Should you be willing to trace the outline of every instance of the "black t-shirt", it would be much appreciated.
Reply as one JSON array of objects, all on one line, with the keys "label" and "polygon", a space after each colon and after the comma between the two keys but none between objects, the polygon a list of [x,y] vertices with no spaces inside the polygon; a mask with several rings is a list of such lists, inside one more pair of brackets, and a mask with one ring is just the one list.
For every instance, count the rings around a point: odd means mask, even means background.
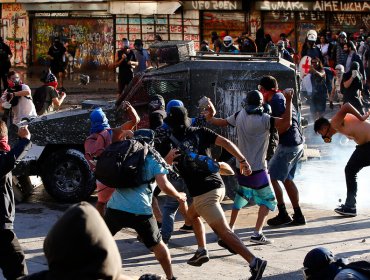
[{"label": "black t-shirt", "polygon": [[[193,161],[188,160],[183,154],[176,159],[178,163],[174,166],[178,171],[180,175],[184,180],[192,197],[198,196],[218,188],[224,187],[224,184],[219,173],[212,173],[208,171],[203,171],[196,167]],[[182,143],[183,148],[200,155],[205,155],[211,157],[211,146],[214,145],[218,134],[207,128],[203,127],[202,128],[196,127],[191,127],[186,129],[185,136],[181,139],[176,139]],[[167,153],[172,147],[176,147],[168,137],[167,142]]]},{"label": "black t-shirt", "polygon": [[61,44],[54,45],[49,48],[48,55],[49,55],[54,58],[51,61],[51,65],[58,65],[58,66],[63,64],[63,55],[65,54],[66,50],[66,48],[60,43]]},{"label": "black t-shirt", "polygon": [[122,61],[118,67],[119,67],[119,74],[124,74],[128,72],[132,72],[132,66],[127,62],[132,61],[136,61],[136,58],[134,52],[130,50],[125,51],[121,49],[121,50],[118,51],[118,59],[119,61],[124,53],[126,56],[126,58]]}]

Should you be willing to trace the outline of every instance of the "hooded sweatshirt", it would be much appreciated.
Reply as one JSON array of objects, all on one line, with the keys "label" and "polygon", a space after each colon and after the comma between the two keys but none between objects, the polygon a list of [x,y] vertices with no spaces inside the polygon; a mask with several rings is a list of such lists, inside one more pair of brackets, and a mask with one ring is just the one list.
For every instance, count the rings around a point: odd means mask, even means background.
[{"label": "hooded sweatshirt", "polygon": [[49,270],[23,278],[23,280],[39,279],[52,280],[96,280],[101,279],[118,280],[129,279],[121,274],[122,261],[115,241],[101,216],[93,206],[86,202],[81,202],[70,207],[60,219],[56,223],[49,232],[44,242],[44,252],[48,262]]}]

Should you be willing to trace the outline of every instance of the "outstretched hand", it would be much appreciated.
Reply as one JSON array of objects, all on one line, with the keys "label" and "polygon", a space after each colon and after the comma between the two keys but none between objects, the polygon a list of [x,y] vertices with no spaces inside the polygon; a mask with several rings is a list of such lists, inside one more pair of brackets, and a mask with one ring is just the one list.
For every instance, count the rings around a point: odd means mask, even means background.
[{"label": "outstretched hand", "polygon": [[208,121],[214,117],[216,113],[216,110],[213,103],[211,102],[210,98],[208,98],[207,107],[200,113],[205,117],[206,121]]},{"label": "outstretched hand", "polygon": [[288,88],[283,91],[283,95],[284,95],[287,101],[288,101],[292,100],[294,93],[294,89],[292,88]]}]

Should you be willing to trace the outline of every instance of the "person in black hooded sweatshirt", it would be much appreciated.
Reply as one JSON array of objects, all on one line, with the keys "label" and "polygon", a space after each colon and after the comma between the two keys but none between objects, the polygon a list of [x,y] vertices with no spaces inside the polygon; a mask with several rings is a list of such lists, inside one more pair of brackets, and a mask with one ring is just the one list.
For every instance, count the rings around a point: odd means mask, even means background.
[{"label": "person in black hooded sweatshirt", "polygon": [[53,226],[45,239],[43,248],[48,264],[48,270],[38,272],[21,279],[24,280],[96,280],[100,279],[113,280],[133,280],[133,278],[122,275],[121,271],[122,265],[121,257],[115,241],[100,214],[93,206],[86,202],[81,202],[70,207],[58,221]]},{"label": "person in black hooded sweatshirt", "polygon": [[14,195],[12,185],[12,175],[11,171],[14,169],[16,160],[20,159],[28,149],[30,145],[30,134],[27,128],[21,127],[18,131],[18,135],[20,139],[16,145],[11,150],[8,144],[8,131],[5,122],[0,121],[0,268],[2,269],[4,277],[9,280],[13,280],[28,274],[24,253],[14,232],[15,206]]}]

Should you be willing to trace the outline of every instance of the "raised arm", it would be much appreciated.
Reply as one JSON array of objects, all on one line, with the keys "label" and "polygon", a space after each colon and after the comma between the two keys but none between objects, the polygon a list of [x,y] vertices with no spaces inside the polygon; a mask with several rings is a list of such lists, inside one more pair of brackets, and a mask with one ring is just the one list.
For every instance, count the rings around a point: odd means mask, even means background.
[{"label": "raised arm", "polygon": [[364,121],[369,118],[370,113],[369,111],[367,112],[363,115],[360,114],[358,110],[349,103],[345,103],[335,115],[332,119],[331,122],[332,127],[337,130],[342,126],[344,125],[344,119],[347,114],[351,114],[355,116],[358,120],[363,121]]},{"label": "raised arm", "polygon": [[221,127],[225,127],[229,125],[226,119],[219,118],[215,118],[214,115],[216,114],[216,110],[213,104],[209,98],[208,99],[208,104],[204,111],[202,113],[204,116],[207,122],[213,125]]},{"label": "raised arm", "polygon": [[281,116],[281,117],[276,119],[275,122],[275,126],[279,134],[280,135],[287,131],[290,127],[292,124],[292,99],[294,92],[294,90],[290,89],[286,89],[283,93],[286,99],[286,108],[284,112]]},{"label": "raised arm", "polygon": [[127,112],[130,118],[130,120],[124,123],[121,127],[122,129],[127,130],[131,130],[140,122],[140,118],[137,112],[134,108],[129,102],[125,101],[123,105],[126,109],[125,108],[125,112]]}]

